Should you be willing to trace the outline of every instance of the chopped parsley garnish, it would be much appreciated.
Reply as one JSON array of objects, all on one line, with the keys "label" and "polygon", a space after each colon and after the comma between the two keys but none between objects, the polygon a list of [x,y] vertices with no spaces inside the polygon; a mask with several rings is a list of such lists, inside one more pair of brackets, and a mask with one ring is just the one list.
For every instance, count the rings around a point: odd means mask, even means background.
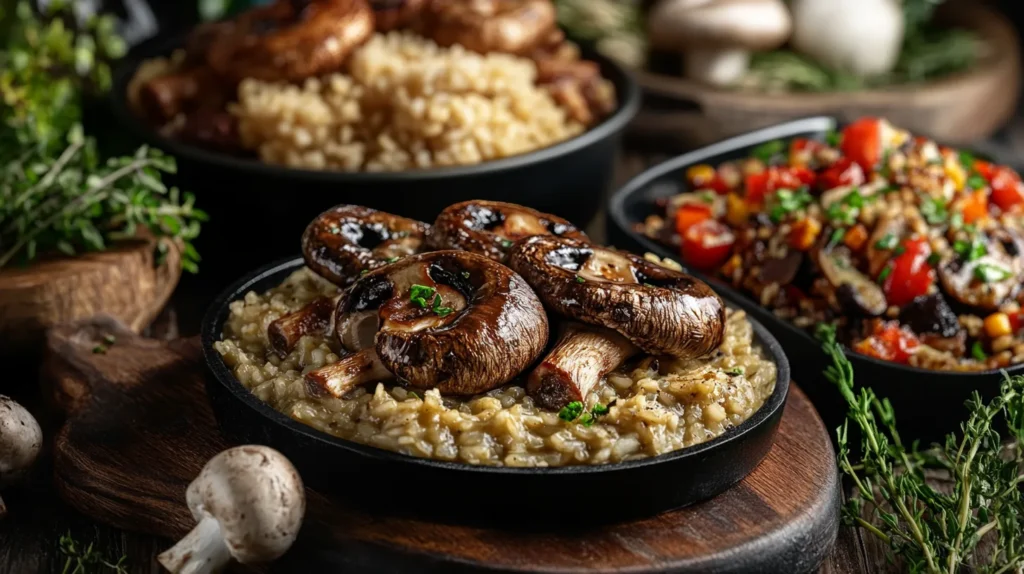
[{"label": "chopped parsley garnish", "polygon": [[362,276],[368,274],[370,270],[368,269],[364,269],[360,271],[359,275]]},{"label": "chopped parsley garnish", "polygon": [[927,197],[923,197],[923,202],[920,208],[920,212],[929,224],[936,225],[944,223],[948,218],[948,211],[942,199]]},{"label": "chopped parsley garnish", "polygon": [[976,341],[971,348],[971,353],[974,359],[982,362],[987,360],[988,356],[985,352],[982,345],[980,341]]},{"label": "chopped parsley garnish", "polygon": [[407,391],[407,395],[408,395],[417,399],[423,400],[421,398],[416,392],[412,391]]},{"label": "chopped parsley garnish", "polygon": [[702,192],[699,197],[705,203],[710,204],[714,202],[714,194],[711,192]]},{"label": "chopped parsley garnish", "polygon": [[[868,199],[861,195],[859,187],[853,187],[842,199],[831,204],[826,211],[826,215],[828,219],[847,225],[851,225],[855,222],[860,210]],[[876,199],[871,196],[871,200]]]},{"label": "chopped parsley garnish", "polygon": [[501,242],[501,246],[506,249],[511,247],[512,246],[514,242],[510,240],[504,238]]},{"label": "chopped parsley garnish", "polygon": [[774,195],[774,199],[775,203],[769,214],[770,217],[774,223],[779,223],[788,214],[805,208],[813,203],[814,199],[810,194],[805,186],[795,191],[788,189],[779,189]]},{"label": "chopped parsley garnish", "polygon": [[439,294],[435,294],[434,297],[431,310],[440,317],[444,317],[453,312],[453,309],[449,307],[441,307],[442,299]]},{"label": "chopped parsley garnish", "polygon": [[892,271],[892,266],[887,264],[880,273],[877,279],[878,284],[883,284],[887,278],[891,275]]},{"label": "chopped parsley garnish", "polygon": [[979,263],[974,270],[974,276],[980,281],[984,283],[991,283],[1005,280],[1009,278],[1013,275],[1010,271],[1000,266],[984,263]]},{"label": "chopped parsley garnish", "polygon": [[578,275],[576,275],[575,278],[576,282],[579,283],[585,283],[586,281],[584,278]]},{"label": "chopped parsley garnish", "polygon": [[428,301],[436,295],[436,290],[431,287],[417,284],[413,284],[410,288],[410,300],[422,308],[428,308]]},{"label": "chopped parsley garnish", "polygon": [[745,371],[744,367],[735,367],[724,372],[731,377],[743,375]]},{"label": "chopped parsley garnish", "polygon": [[576,421],[586,427],[589,427],[593,425],[596,419],[591,413],[584,412]]},{"label": "chopped parsley garnish", "polygon": [[965,169],[969,171],[973,169],[975,161],[975,157],[970,153],[962,150],[959,154],[959,162]]},{"label": "chopped parsley garnish", "polygon": [[981,176],[976,174],[970,176],[967,180],[967,184],[970,189],[976,190],[985,188],[989,183]]},{"label": "chopped parsley garnish", "polygon": [[386,259],[385,262],[389,264],[393,263],[401,259],[401,257],[395,256],[396,257],[391,257]]},{"label": "chopped parsley garnish", "polygon": [[583,403],[579,401],[574,401],[569,403],[560,410],[557,416],[562,420],[569,422],[575,421],[584,411]]},{"label": "chopped parsley garnish", "polygon": [[767,164],[771,162],[775,157],[782,154],[785,150],[785,143],[781,140],[774,140],[758,145],[751,151],[751,155]]},{"label": "chopped parsley garnish", "polygon": [[841,145],[843,137],[841,132],[834,130],[829,130],[825,136],[825,140],[828,146],[835,148],[839,147]]},{"label": "chopped parsley garnish", "polygon": [[969,242],[964,240],[958,240],[954,242],[953,249],[960,257],[969,261],[975,261],[987,254],[987,249],[984,243],[976,238]]},{"label": "chopped parsley garnish", "polygon": [[897,245],[898,239],[895,234],[889,233],[875,243],[875,248],[883,250],[891,250]]},{"label": "chopped parsley garnish", "polygon": [[845,228],[836,228],[831,235],[829,241],[829,246],[834,246],[838,244],[843,238],[846,232]]},{"label": "chopped parsley garnish", "polygon": [[595,416],[603,416],[608,414],[610,410],[608,406],[599,403],[594,405],[591,411]]},{"label": "chopped parsley garnish", "polygon": [[933,267],[937,266],[941,261],[941,255],[936,252],[932,252],[927,259],[927,263]]},{"label": "chopped parsley garnish", "polygon": [[956,212],[951,215],[950,220],[950,225],[952,229],[957,230],[963,227],[964,222],[963,218],[963,214],[960,212]]},{"label": "chopped parsley garnish", "polygon": [[92,350],[93,355],[94,354],[105,354],[107,350],[107,347],[103,345],[96,345]]},{"label": "chopped parsley garnish", "polygon": [[113,345],[116,341],[116,337],[111,334],[107,334],[103,336],[103,340],[105,344],[109,345]]},{"label": "chopped parsley garnish", "polygon": [[463,278],[468,279],[469,279],[471,275],[469,271],[462,271],[461,274]]},{"label": "chopped parsley garnish", "polygon": [[863,207],[864,203],[864,197],[861,195],[859,187],[854,187],[843,199],[843,203],[851,207],[859,209]]},{"label": "chopped parsley garnish", "polygon": [[901,255],[906,252],[906,247],[903,245],[899,245],[894,251],[894,255],[897,256]]}]

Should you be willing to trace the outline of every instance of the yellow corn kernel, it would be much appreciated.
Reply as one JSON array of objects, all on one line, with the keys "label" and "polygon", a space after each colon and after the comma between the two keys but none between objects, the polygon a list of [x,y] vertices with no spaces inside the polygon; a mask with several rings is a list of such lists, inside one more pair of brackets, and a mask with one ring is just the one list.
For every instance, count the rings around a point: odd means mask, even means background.
[{"label": "yellow corn kernel", "polygon": [[966,182],[967,176],[966,171],[955,156],[947,158],[944,165],[944,171],[946,175],[954,184],[957,191],[963,190]]},{"label": "yellow corn kernel", "polygon": [[716,175],[715,169],[711,166],[706,164],[700,164],[691,167],[686,170],[686,177],[689,183],[695,188],[699,188],[710,184]]},{"label": "yellow corn kernel", "polygon": [[731,225],[735,227],[739,227],[746,224],[749,216],[749,209],[746,201],[736,193],[729,193],[727,197],[727,202],[726,221]]},{"label": "yellow corn kernel", "polygon": [[988,316],[984,321],[984,325],[986,333],[989,337],[994,339],[1006,335],[1012,335],[1012,330],[1009,316],[1005,313],[997,312]]}]

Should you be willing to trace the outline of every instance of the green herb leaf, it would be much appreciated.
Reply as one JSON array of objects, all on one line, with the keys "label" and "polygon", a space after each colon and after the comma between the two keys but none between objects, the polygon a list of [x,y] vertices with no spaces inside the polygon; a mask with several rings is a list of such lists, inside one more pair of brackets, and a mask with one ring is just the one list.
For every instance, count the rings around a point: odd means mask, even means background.
[{"label": "green herb leaf", "polygon": [[829,246],[834,246],[840,243],[845,235],[847,229],[841,228],[836,228],[832,233],[828,242]]},{"label": "green herb leaf", "polygon": [[948,212],[945,204],[942,199],[922,196],[922,203],[920,207],[920,212],[929,224],[938,225],[946,222],[948,218]]},{"label": "green herb leaf", "polygon": [[752,149],[751,156],[758,159],[769,165],[776,157],[781,155],[786,149],[785,143],[781,140],[774,140],[759,145]]},{"label": "green herb leaf", "polygon": [[506,239],[502,239],[504,240],[501,240],[501,246],[506,249],[510,248],[513,246],[514,242],[510,240]]},{"label": "green herb leaf", "polygon": [[981,342],[976,340],[971,347],[971,353],[973,358],[981,362],[987,361],[988,357]]},{"label": "green herb leaf", "polygon": [[107,347],[103,345],[97,345],[93,347],[92,352],[94,354],[105,354],[107,350]]},{"label": "green herb leaf", "polygon": [[875,243],[876,249],[885,250],[890,250],[897,246],[898,238],[895,234],[889,233]]},{"label": "green herb leaf", "polygon": [[960,151],[958,155],[959,162],[963,168],[969,172],[973,170],[976,159],[974,155],[969,152],[965,151]]},{"label": "green herb leaf", "polygon": [[591,411],[593,415],[598,416],[603,416],[608,414],[610,410],[609,406],[604,405],[597,403],[592,407]]},{"label": "green herb leaf", "polygon": [[836,130],[829,130],[826,134],[825,139],[828,146],[833,148],[837,148],[841,145],[843,137],[842,133]]},{"label": "green herb leaf", "polygon": [[735,367],[724,372],[731,377],[740,376],[745,373],[745,369],[742,367]]},{"label": "green herb leaf", "polygon": [[877,284],[883,284],[893,271],[891,264],[887,266],[883,268],[879,275],[877,279]]},{"label": "green herb leaf", "polygon": [[469,271],[462,271],[461,274],[462,277],[466,279],[468,279],[472,276],[471,275]]},{"label": "green herb leaf", "polygon": [[569,403],[560,410],[557,416],[562,420],[569,422],[575,421],[584,411],[584,406],[582,402],[578,401],[574,401]]},{"label": "green herb leaf", "polygon": [[579,275],[577,275],[575,276],[575,280],[577,283],[581,283],[581,284],[586,282],[585,278]]},{"label": "green herb leaf", "polygon": [[979,263],[974,269],[974,277],[983,283],[990,283],[1002,281],[1011,278],[1013,275],[1011,271],[1000,266],[984,263]]},{"label": "green herb leaf", "polygon": [[590,427],[595,423],[596,419],[591,413],[585,412],[577,419],[579,423],[586,427]]},{"label": "green herb leaf", "polygon": [[410,301],[422,308],[428,308],[430,300],[434,297],[436,290],[431,287],[418,284],[413,284],[410,288]]},{"label": "green herb leaf", "polygon": [[980,175],[971,175],[967,180],[967,184],[971,189],[976,190],[982,189],[988,186],[988,182]]},{"label": "green herb leaf", "polygon": [[396,262],[401,259],[401,257],[395,256],[396,257],[391,257],[386,259],[385,261],[388,265],[389,264]]},{"label": "green herb leaf", "polygon": [[941,255],[937,252],[932,252],[927,259],[927,263],[933,267],[938,266],[941,261]]},{"label": "green herb leaf", "polygon": [[702,192],[699,197],[704,203],[711,204],[714,202],[715,195],[711,192]]},{"label": "green herb leaf", "polygon": [[962,228],[964,223],[963,214],[958,211],[953,213],[950,217],[950,227],[955,230],[958,230]]}]

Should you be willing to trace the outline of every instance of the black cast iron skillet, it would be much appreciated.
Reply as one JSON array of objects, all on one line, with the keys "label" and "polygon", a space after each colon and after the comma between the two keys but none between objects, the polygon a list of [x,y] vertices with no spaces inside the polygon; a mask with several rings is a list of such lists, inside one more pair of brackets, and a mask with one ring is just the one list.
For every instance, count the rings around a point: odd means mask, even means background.
[{"label": "black cast iron skillet", "polygon": [[[715,166],[726,161],[749,157],[752,148],[769,141],[799,137],[823,140],[828,132],[839,127],[837,120],[825,116],[793,121],[745,134],[674,158],[651,168],[634,178],[611,197],[607,214],[609,243],[623,249],[640,252],[649,251],[664,257],[679,258],[673,250],[633,230],[635,225],[657,211],[654,200],[686,191],[685,169],[704,162]],[[974,373],[932,371],[883,361],[848,351],[846,355],[854,365],[857,384],[871,387],[879,395],[887,398],[893,403],[901,432],[922,439],[937,439],[946,433],[957,430],[966,412],[962,404],[976,391],[986,398],[996,395],[1004,375],[996,370]],[[834,387],[821,375],[828,363],[819,343],[807,332],[776,316],[748,296],[715,277],[690,270],[692,274],[707,282],[728,301],[745,310],[768,328],[790,356],[799,357],[793,368],[794,378],[814,402],[827,425],[833,427],[842,423],[846,412],[845,404]],[[1011,374],[1024,372],[1024,365],[1017,365],[1006,371]]]},{"label": "black cast iron skillet", "polygon": [[231,301],[240,300],[249,291],[263,292],[281,283],[287,276],[304,264],[301,258],[269,264],[238,281],[218,297],[205,316],[200,337],[211,376],[207,377],[207,391],[221,428],[229,438],[237,442],[265,444],[281,451],[297,466],[306,484],[344,496],[357,503],[370,503],[376,511],[409,512],[464,521],[499,521],[508,526],[518,520],[527,521],[532,529],[572,527],[559,517],[572,517],[568,522],[582,525],[648,516],[713,497],[748,475],[770,450],[789,389],[789,364],[777,341],[759,324],[754,321],[755,339],[777,365],[778,379],[774,392],[747,421],[706,443],[648,459],[615,464],[534,469],[480,466],[431,460],[400,454],[333,437],[292,419],[259,400],[234,377],[212,344],[220,339]]},{"label": "black cast iron skillet", "polygon": [[[559,215],[584,228],[600,206],[614,167],[614,159],[622,131],[640,107],[640,89],[623,67],[596,53],[585,56],[599,64],[603,75],[615,84],[619,106],[612,115],[575,138],[529,153],[475,165],[383,173],[350,173],[297,169],[265,164],[254,158],[232,156],[165,138],[131,112],[125,90],[142,60],[168,54],[183,44],[184,35],[151,45],[133,54],[115,71],[111,93],[112,112],[120,125],[137,139],[176,157],[178,165],[177,185],[196,194],[198,206],[210,213],[212,224],[205,227],[196,245],[205,262],[231,280],[271,259],[288,256],[297,251],[301,234],[308,222],[325,209],[341,203],[358,204],[429,222],[446,206],[460,201],[474,199],[509,201]],[[242,239],[247,249],[237,249]]]}]

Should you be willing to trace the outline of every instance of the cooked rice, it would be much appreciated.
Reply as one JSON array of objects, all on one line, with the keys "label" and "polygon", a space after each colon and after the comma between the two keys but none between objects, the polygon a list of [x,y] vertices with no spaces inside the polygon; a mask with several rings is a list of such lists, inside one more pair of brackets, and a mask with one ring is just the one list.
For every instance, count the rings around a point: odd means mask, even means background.
[{"label": "cooked rice", "polygon": [[266,334],[269,323],[321,296],[336,294],[337,288],[303,268],[265,294],[251,292],[231,304],[223,340],[214,345],[238,380],[261,400],[298,421],[338,437],[415,456],[477,464],[515,466],[552,466],[618,462],[653,456],[708,441],[750,417],[774,390],[777,368],[753,342],[753,329],[742,311],[731,311],[727,320],[726,338],[718,353],[708,359],[687,361],[644,357],[609,375],[585,398],[588,410],[598,403],[613,406],[591,426],[561,420],[556,413],[537,408],[522,386],[514,383],[478,396],[462,398],[443,397],[435,390],[410,390],[390,383],[355,390],[342,399],[307,396],[302,374],[339,359],[324,336],[305,336],[283,360],[270,350]]},{"label": "cooked rice", "polygon": [[503,54],[477,54],[457,46],[442,48],[429,40],[405,31],[375,36],[352,55],[348,73],[308,80],[301,86],[246,79],[239,87],[238,102],[229,109],[239,120],[239,131],[244,147],[255,150],[264,162],[316,169],[387,171],[473,164],[519,154],[551,145],[583,132],[583,126],[571,120],[544,89],[535,85],[536,66],[528,59]]}]

